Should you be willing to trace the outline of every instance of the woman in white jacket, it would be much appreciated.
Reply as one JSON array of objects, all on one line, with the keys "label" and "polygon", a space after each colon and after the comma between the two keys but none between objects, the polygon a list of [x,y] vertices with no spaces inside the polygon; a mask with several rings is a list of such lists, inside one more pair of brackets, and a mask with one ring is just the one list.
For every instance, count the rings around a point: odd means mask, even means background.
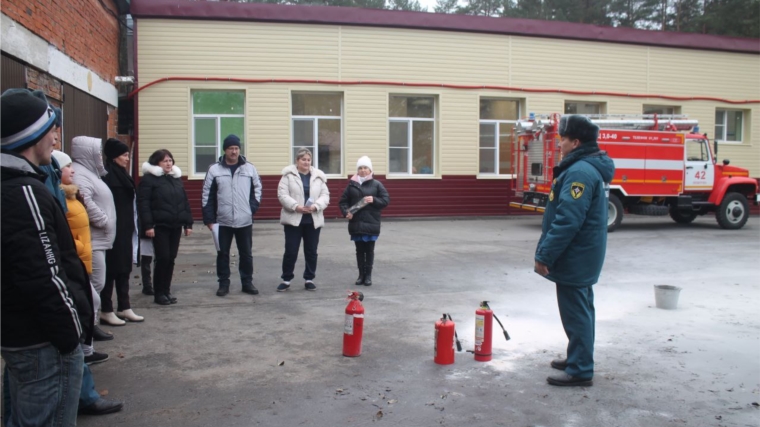
[{"label": "woman in white jacket", "polygon": [[[80,192],[83,197],[90,224],[92,251],[92,273],[90,277],[91,284],[99,294],[104,289],[106,278],[106,251],[112,249],[116,233],[116,211],[112,192],[102,178],[107,174],[103,164],[101,140],[97,138],[84,136],[79,136],[72,139],[71,156],[76,173],[73,178],[73,183],[79,187]],[[115,326],[120,326],[126,324],[113,313],[101,313],[100,319],[103,323]],[[98,324],[98,313],[100,309],[100,299],[94,308],[95,318],[95,324]]]},{"label": "woman in white jacket", "polygon": [[285,242],[285,249],[282,265],[282,281],[277,288],[278,293],[288,290],[290,286],[290,282],[294,277],[294,269],[302,239],[304,246],[305,268],[303,276],[306,290],[315,291],[316,287],[313,281],[316,275],[317,261],[317,250],[321,228],[324,224],[324,217],[323,212],[329,204],[329,191],[327,185],[327,178],[323,172],[311,166],[312,154],[310,150],[303,148],[296,153],[296,164],[283,168],[282,177],[278,186],[278,199],[282,206],[280,222],[284,226]]}]

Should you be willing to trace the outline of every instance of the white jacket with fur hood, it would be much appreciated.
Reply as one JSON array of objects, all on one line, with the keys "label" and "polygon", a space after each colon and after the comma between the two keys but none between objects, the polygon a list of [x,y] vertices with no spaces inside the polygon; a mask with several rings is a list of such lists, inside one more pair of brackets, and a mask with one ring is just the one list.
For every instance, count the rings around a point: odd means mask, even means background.
[{"label": "white jacket with fur hood", "polygon": [[312,213],[315,229],[322,227],[324,224],[324,216],[323,212],[329,204],[330,196],[327,184],[327,179],[324,173],[320,170],[310,166],[310,193],[308,197],[304,197],[304,191],[303,184],[296,165],[291,165],[284,168],[282,172],[282,177],[278,186],[278,199],[282,206],[280,218],[280,223],[286,225],[299,226],[303,215],[295,211],[297,206],[304,206],[307,199],[311,197],[316,208],[316,211]]}]

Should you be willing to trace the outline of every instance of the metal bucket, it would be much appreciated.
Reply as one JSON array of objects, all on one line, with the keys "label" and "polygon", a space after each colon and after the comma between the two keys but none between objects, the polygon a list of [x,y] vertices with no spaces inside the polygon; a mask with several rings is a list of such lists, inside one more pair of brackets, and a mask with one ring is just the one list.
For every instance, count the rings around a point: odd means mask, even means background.
[{"label": "metal bucket", "polygon": [[676,286],[666,285],[654,285],[656,307],[662,309],[673,310],[677,308],[679,295],[682,288]]}]

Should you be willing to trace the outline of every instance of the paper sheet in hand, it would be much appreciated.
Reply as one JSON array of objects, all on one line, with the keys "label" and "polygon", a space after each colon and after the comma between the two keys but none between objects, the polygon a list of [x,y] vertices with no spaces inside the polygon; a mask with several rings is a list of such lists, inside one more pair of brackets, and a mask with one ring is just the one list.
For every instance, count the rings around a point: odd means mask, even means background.
[{"label": "paper sheet in hand", "polygon": [[218,253],[220,251],[219,234],[219,224],[214,224],[212,225],[212,229],[211,229],[214,242],[216,250]]},{"label": "paper sheet in hand", "polygon": [[307,207],[309,207],[313,205],[313,201],[311,197],[309,197],[307,201],[306,201],[304,206]]}]

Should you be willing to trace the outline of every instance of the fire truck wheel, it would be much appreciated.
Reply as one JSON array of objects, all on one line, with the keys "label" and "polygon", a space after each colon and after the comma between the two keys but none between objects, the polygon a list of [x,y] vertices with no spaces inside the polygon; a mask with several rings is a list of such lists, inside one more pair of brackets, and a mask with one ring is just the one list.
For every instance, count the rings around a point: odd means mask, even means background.
[{"label": "fire truck wheel", "polygon": [[672,219],[676,222],[680,224],[688,224],[692,222],[696,218],[697,214],[692,211],[686,210],[680,210],[675,206],[671,206],[669,212]]},{"label": "fire truck wheel", "polygon": [[615,194],[610,194],[608,202],[608,233],[615,231],[621,223],[624,215],[622,202],[620,200]]},{"label": "fire truck wheel", "polygon": [[747,221],[749,216],[749,203],[744,195],[734,192],[726,194],[716,213],[716,218],[719,225],[725,229],[739,229],[743,227]]}]

